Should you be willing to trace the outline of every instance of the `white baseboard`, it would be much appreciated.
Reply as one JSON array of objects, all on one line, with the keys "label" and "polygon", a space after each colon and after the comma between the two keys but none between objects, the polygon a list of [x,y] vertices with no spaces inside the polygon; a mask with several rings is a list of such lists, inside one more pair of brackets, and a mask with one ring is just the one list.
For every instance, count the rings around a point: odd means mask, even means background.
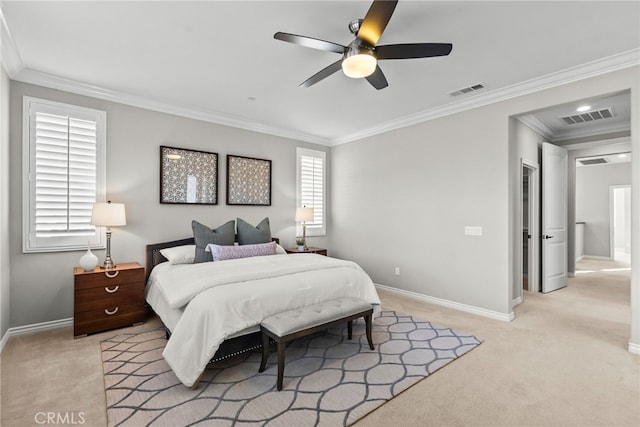
[{"label": "white baseboard", "polygon": [[383,285],[375,284],[376,288],[389,292],[405,296],[437,305],[443,306],[461,311],[486,317],[496,320],[505,321],[512,321],[515,317],[513,312],[506,314],[473,306],[455,302],[430,296]]},{"label": "white baseboard", "polygon": [[605,256],[587,255],[585,255],[581,258],[584,260],[592,259],[599,260],[612,260],[612,258]]},{"label": "white baseboard", "polygon": [[634,354],[636,354],[640,355],[640,344],[632,343],[630,342],[628,346],[628,351]]},{"label": "white baseboard", "polygon": [[9,341],[11,337],[45,331],[55,329],[71,326],[73,325],[73,318],[67,318],[53,321],[11,328],[8,329],[0,342],[0,353],[2,352],[5,346]]},{"label": "white baseboard", "polygon": [[514,299],[512,303],[513,307],[517,306],[518,305],[523,302],[523,298],[524,297],[520,296],[515,299]]}]

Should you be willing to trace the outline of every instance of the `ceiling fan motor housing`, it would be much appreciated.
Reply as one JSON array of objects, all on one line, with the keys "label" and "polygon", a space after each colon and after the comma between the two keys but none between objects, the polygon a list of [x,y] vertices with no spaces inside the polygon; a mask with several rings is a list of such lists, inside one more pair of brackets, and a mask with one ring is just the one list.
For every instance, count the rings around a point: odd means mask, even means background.
[{"label": "ceiling fan motor housing", "polygon": [[360,28],[363,21],[363,19],[354,19],[349,23],[348,27],[351,33],[357,36],[357,34]]}]

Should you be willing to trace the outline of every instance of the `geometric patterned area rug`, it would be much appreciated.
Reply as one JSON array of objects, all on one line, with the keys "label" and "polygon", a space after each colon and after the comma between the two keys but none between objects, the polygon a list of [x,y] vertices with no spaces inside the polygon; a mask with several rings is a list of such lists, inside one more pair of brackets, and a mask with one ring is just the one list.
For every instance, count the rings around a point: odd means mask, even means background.
[{"label": "geometric patterned area rug", "polygon": [[353,340],[347,340],[346,323],[323,332],[292,341],[287,348],[282,392],[276,389],[277,356],[271,352],[266,371],[258,373],[261,357],[260,351],[252,351],[227,360],[210,364],[195,391],[179,382],[161,355],[166,343],[164,329],[157,329],[149,332],[116,336],[101,343],[109,426],[284,426],[348,426],[408,388],[480,344],[478,338],[392,311],[384,311],[374,320],[372,333],[375,350],[370,350],[366,340],[364,323],[361,318],[353,322]]}]

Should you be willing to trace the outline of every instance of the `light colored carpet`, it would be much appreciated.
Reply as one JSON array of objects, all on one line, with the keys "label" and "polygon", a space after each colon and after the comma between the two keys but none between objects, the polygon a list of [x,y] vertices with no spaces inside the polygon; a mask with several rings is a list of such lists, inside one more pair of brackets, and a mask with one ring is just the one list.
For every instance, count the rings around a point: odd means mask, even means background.
[{"label": "light colored carpet", "polygon": [[376,350],[369,350],[364,331],[364,321],[354,321],[353,340],[346,339],[346,323],[324,332],[294,341],[287,347],[283,391],[275,389],[277,368],[275,352],[271,354],[266,371],[258,374],[261,356],[259,351],[250,352],[232,360],[213,364],[206,370],[198,389],[192,390],[181,384],[162,357],[166,341],[162,329],[134,335],[121,335],[102,341],[108,418],[108,426],[184,426],[196,424],[218,426],[341,426],[349,425],[403,391],[477,346],[480,342],[477,338],[391,311],[384,311],[373,323],[373,340]]},{"label": "light colored carpet", "polygon": [[[569,279],[569,287],[544,295],[525,292],[524,302],[515,308],[516,319],[512,322],[502,322],[386,292],[379,292],[384,307],[453,328],[482,338],[484,343],[448,367],[419,382],[356,422],[353,427],[438,426],[490,426],[494,427],[535,426],[605,426],[625,427],[640,426],[640,356],[627,352],[630,322],[629,270],[616,270],[628,266],[617,262],[585,259],[578,263],[579,275]],[[0,426],[37,426],[34,417],[42,411],[83,415],[87,427],[105,427],[107,422],[100,342],[116,335],[134,334],[160,327],[158,317],[150,315],[145,324],[74,339],[72,327],[17,336],[10,339],[1,356],[1,383]],[[484,283],[474,283],[481,289]]]}]

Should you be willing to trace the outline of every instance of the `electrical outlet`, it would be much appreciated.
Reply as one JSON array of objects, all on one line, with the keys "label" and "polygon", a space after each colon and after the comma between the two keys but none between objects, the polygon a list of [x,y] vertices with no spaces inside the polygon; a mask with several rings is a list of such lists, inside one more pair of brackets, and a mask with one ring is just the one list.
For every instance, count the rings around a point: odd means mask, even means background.
[{"label": "electrical outlet", "polygon": [[398,276],[400,275],[400,269],[399,267],[395,267],[395,275]]}]

